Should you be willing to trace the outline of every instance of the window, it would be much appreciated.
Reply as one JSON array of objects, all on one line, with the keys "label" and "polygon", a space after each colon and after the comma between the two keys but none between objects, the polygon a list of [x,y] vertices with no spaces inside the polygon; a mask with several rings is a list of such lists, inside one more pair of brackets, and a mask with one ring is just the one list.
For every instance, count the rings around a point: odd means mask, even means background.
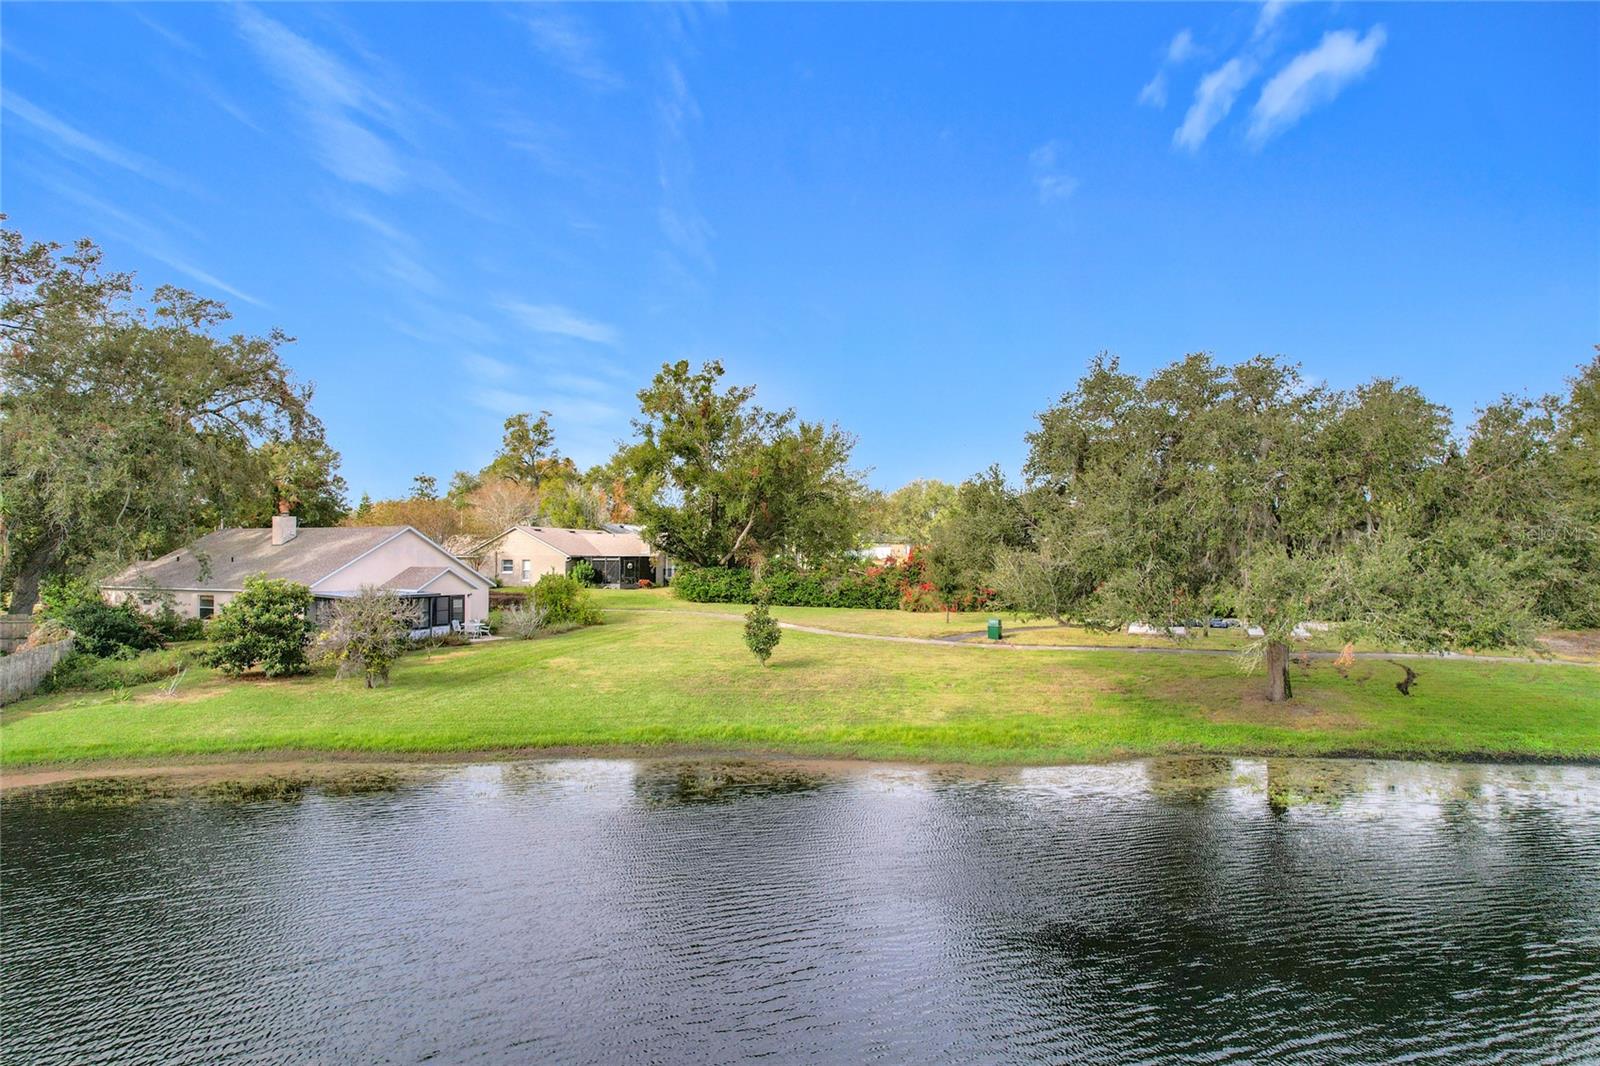
[{"label": "window", "polygon": [[525,582],[531,578],[532,574],[530,560],[524,559],[522,562],[522,577]]},{"label": "window", "polygon": [[214,596],[209,594],[202,594],[198,596],[198,605],[197,610],[198,618],[202,620],[207,620],[213,617],[215,613],[215,603]]},{"label": "window", "polygon": [[502,575],[509,575],[514,573],[514,562],[511,558],[501,559],[500,568]]}]

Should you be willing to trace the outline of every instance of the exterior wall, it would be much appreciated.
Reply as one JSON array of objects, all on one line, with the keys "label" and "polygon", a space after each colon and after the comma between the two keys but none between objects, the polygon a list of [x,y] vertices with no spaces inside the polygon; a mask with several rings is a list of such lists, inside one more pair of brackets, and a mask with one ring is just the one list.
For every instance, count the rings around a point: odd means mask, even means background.
[{"label": "exterior wall", "polygon": [[[479,562],[479,573],[507,587],[515,587],[533,584],[546,574],[564,574],[567,568],[568,556],[520,529],[514,529],[500,540],[490,545]],[[500,571],[504,559],[512,560],[512,573],[506,574]],[[528,576],[524,576],[524,559],[529,563]]]},{"label": "exterior wall", "polygon": [[[356,561],[312,586],[314,592],[325,594],[332,592],[354,592],[364,585],[380,585],[407,567],[445,565],[450,559],[420,535],[408,532],[392,539]],[[459,587],[452,587],[449,593],[466,595],[465,616],[469,622],[488,618],[488,589],[470,585],[467,581],[452,574],[439,578],[428,591],[444,591],[444,582],[455,581]]]},{"label": "exterior wall", "polygon": [[214,610],[219,610],[237,594],[231,591],[209,591],[205,593],[188,590],[166,590],[154,596],[148,593],[142,594],[119,590],[107,590],[102,594],[108,603],[116,604],[132,599],[145,613],[153,615],[159,613],[163,602],[162,596],[169,598],[175,612],[185,618],[199,618],[199,596],[212,595]]}]

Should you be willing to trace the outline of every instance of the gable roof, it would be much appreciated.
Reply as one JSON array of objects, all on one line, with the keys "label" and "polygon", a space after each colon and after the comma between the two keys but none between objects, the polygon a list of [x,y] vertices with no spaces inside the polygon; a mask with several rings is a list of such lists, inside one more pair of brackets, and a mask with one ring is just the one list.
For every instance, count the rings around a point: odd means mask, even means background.
[{"label": "gable roof", "polygon": [[136,563],[102,583],[102,587],[117,589],[155,588],[241,590],[246,578],[259,573],[312,586],[389,541],[410,532],[436,548],[464,573],[488,585],[488,581],[410,526],[373,526],[369,527],[302,527],[286,544],[272,545],[270,529],[228,529],[216,531],[157,559]]},{"label": "gable roof", "polygon": [[448,567],[413,566],[404,569],[383,583],[380,587],[384,589],[411,591],[421,590],[433,581],[451,571]]},{"label": "gable roof", "polygon": [[598,557],[648,557],[655,553],[637,532],[615,532],[604,530],[515,525],[476,546],[475,551],[500,540],[517,530],[537,539],[571,558]]}]

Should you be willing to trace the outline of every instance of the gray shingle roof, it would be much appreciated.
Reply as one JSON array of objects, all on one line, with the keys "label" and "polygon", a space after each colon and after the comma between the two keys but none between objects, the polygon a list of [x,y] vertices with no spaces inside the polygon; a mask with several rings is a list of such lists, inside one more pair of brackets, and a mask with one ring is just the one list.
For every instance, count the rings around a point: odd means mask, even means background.
[{"label": "gray shingle roof", "polygon": [[380,587],[386,589],[412,591],[420,589],[436,578],[450,571],[448,567],[413,566],[404,569],[383,583]]},{"label": "gray shingle roof", "polygon": [[408,527],[402,526],[375,526],[367,527],[304,527],[286,544],[273,546],[269,529],[230,529],[213,532],[182,548],[154,560],[137,563],[104,582],[104,587],[129,588],[151,585],[163,589],[242,589],[245,578],[263,572],[272,577],[310,585]]},{"label": "gray shingle roof", "polygon": [[652,555],[651,549],[636,532],[623,533],[586,529],[579,530],[536,526],[518,526],[523,530],[571,557],[643,557]]}]

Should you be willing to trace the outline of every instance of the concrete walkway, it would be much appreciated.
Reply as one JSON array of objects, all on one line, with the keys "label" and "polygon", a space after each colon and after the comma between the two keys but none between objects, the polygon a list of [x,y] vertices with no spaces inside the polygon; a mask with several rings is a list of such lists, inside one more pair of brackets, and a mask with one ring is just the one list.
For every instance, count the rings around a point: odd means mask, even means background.
[{"label": "concrete walkway", "polygon": [[[858,633],[799,624],[779,620],[780,629],[848,639],[946,647],[963,647],[1015,652],[1120,652],[1140,654],[1210,656],[1237,656],[1240,650],[1151,646],[1065,645],[1019,645],[976,640],[987,635],[983,632],[935,637],[917,637]],[[1354,660],[1395,660],[1448,661],[1600,667],[1600,663],[1529,657],[1453,653],[1378,652],[1353,652]],[[668,608],[604,607],[608,611],[622,611],[645,614],[680,614],[743,622],[743,614]],[[1340,658],[1340,652],[1295,650],[1291,656],[1296,658],[1310,657],[1317,660],[1334,660]],[[1056,626],[1042,626],[1029,629],[1052,629]]]}]

